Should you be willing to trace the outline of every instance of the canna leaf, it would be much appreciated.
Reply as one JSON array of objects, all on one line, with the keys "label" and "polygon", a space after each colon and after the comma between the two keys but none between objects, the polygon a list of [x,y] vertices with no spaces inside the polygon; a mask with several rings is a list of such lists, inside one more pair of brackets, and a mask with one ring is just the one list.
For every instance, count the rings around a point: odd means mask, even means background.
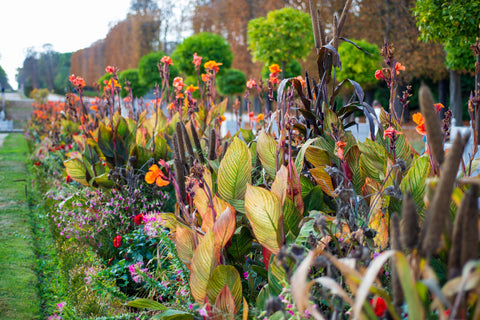
[{"label": "canna leaf", "polygon": [[234,200],[243,200],[248,183],[251,183],[251,173],[252,169],[251,160],[251,155],[249,150],[245,143],[241,141],[238,137],[235,137],[225,154],[219,166],[217,180],[219,197],[231,203],[237,210],[243,203]]},{"label": "canna leaf", "polygon": [[65,167],[67,175],[77,182],[85,186],[89,186],[89,183],[87,179],[87,170],[83,161],[77,158],[74,158],[63,162]]},{"label": "canna leaf", "polygon": [[212,273],[208,284],[207,291],[207,296],[209,301],[216,301],[224,286],[228,287],[232,295],[234,302],[234,307],[235,313],[239,310],[242,300],[242,288],[241,279],[239,273],[236,268],[230,265],[218,265]]},{"label": "canna leaf", "polygon": [[176,227],[176,231],[175,240],[177,252],[180,259],[186,266],[190,268],[190,264],[191,264],[195,247],[193,232],[191,229],[184,226],[178,223]]},{"label": "canna leaf", "polygon": [[310,173],[322,190],[323,192],[332,197],[335,197],[333,183],[331,178],[329,174],[325,171],[326,167],[327,166],[321,166],[311,169],[310,168]]},{"label": "canna leaf", "polygon": [[261,130],[258,135],[257,140],[257,152],[260,160],[265,170],[270,177],[274,179],[277,171],[276,166],[277,145],[277,141],[271,136],[267,134],[264,130]]},{"label": "canna leaf", "polygon": [[141,298],[136,298],[136,299],[127,303],[128,306],[140,309],[145,308],[145,309],[154,310],[164,311],[168,309],[162,304],[154,300]]},{"label": "canna leaf", "polygon": [[280,201],[277,196],[265,189],[248,184],[245,196],[245,204],[246,214],[255,236],[260,244],[268,249],[274,254],[278,254],[282,244],[283,233],[280,229],[280,225],[282,217],[282,207]]},{"label": "canna leaf", "polygon": [[217,264],[217,253],[215,249],[215,237],[213,231],[208,231],[204,236],[195,250],[191,263],[191,267],[190,286],[192,295],[197,303],[203,306],[207,293],[207,288],[210,277]]},{"label": "canna leaf", "polygon": [[236,224],[236,219],[235,210],[227,204],[226,208],[217,218],[213,226],[213,230],[215,237],[215,245],[218,251],[222,250],[231,238],[235,230]]},{"label": "canna leaf", "polygon": [[424,198],[426,190],[426,184],[425,182],[429,175],[430,175],[431,169],[430,163],[428,155],[426,155],[415,159],[410,168],[402,180],[400,184],[400,189],[404,194],[408,192],[411,194],[415,203],[418,208],[425,209],[425,203]]},{"label": "canna leaf", "polygon": [[305,155],[307,151],[311,145],[312,144],[318,140],[318,138],[313,138],[315,139],[310,139],[308,140],[304,143],[299,151],[295,160],[295,165],[297,172],[301,172],[303,168],[304,160]]},{"label": "canna leaf", "polygon": [[215,308],[219,310],[222,314],[219,316],[213,317],[214,320],[234,320],[235,314],[234,312],[235,304],[232,294],[228,286],[226,284],[217,297],[215,301]]}]

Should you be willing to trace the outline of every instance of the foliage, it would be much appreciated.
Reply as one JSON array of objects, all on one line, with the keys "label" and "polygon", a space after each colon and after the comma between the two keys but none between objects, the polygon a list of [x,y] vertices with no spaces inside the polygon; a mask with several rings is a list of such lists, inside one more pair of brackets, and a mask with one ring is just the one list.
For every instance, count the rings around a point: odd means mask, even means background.
[{"label": "foliage", "polygon": [[238,94],[236,95],[242,94],[245,90],[246,78],[245,74],[241,71],[236,69],[227,69],[223,74],[219,76],[217,84],[219,89],[219,92],[223,95],[231,95]]},{"label": "foliage", "polygon": [[[296,60],[290,60],[285,66],[284,75],[285,73],[285,78],[297,77],[297,76],[302,74],[302,67],[300,63]],[[265,65],[264,65],[262,69],[262,78],[265,79],[269,78],[270,73],[269,68],[269,66]]]},{"label": "foliage", "polygon": [[[118,79],[119,83],[123,86],[120,93],[121,97],[127,97],[131,93],[133,97],[142,97],[148,92],[148,88],[146,86],[141,80],[138,69],[129,69],[121,71],[118,75]],[[127,92],[127,87],[129,88]]]},{"label": "foliage", "polygon": [[[187,75],[194,75],[196,74],[194,65],[192,63],[192,55],[196,52],[198,56],[203,57],[203,63],[212,60],[223,64],[219,74],[222,74],[224,68],[230,68],[232,63],[233,57],[230,46],[226,40],[221,36],[213,33],[201,32],[187,38],[177,46],[172,54],[172,56],[179,71]],[[200,73],[206,73],[203,64],[200,68]]]},{"label": "foliage", "polygon": [[249,48],[254,59],[263,62],[268,65],[275,63],[282,64],[282,68],[288,61],[305,58],[311,50],[312,34],[311,20],[308,14],[302,12],[291,8],[285,8],[269,12],[266,17],[262,17],[251,20],[248,24],[248,38]]},{"label": "foliage", "polygon": [[341,80],[347,78],[356,81],[365,88],[370,88],[377,83],[372,76],[379,67],[381,63],[382,59],[380,55],[380,51],[376,45],[363,40],[351,40],[357,45],[368,53],[368,54],[361,50],[357,50],[349,42],[342,42],[339,46],[338,50],[339,54],[342,58],[342,69],[336,71],[336,78]]},{"label": "foliage", "polygon": [[[161,59],[166,54],[161,51],[153,52],[143,55],[138,64],[139,76],[141,80],[142,84],[146,85],[150,89],[155,87],[155,83],[161,85],[162,81],[159,71],[158,65]],[[170,82],[173,82],[173,78],[178,77],[178,70],[174,65],[169,66],[170,76]]]},{"label": "foliage", "polygon": [[30,91],[34,89],[46,88],[57,93],[64,94],[68,84],[68,77],[70,74],[70,61],[71,53],[59,53],[53,50],[51,45],[47,44],[43,46],[43,51],[38,52],[31,48],[28,51],[22,67],[18,71],[17,79],[18,83],[26,88],[25,94],[29,95]]},{"label": "foliage", "polygon": [[30,98],[34,99],[37,104],[45,104],[47,101],[50,91],[47,89],[35,89],[30,92]]},{"label": "foliage", "polygon": [[425,41],[438,41],[443,44],[447,54],[446,65],[453,70],[472,70],[474,59],[469,46],[475,43],[475,37],[478,37],[478,17],[480,14],[480,4],[475,1],[464,1],[442,2],[430,0],[423,0],[421,1],[416,1],[414,12],[421,39]]},{"label": "foliage", "polygon": [[8,77],[4,69],[0,66],[0,87],[7,89],[11,89],[10,85],[8,81]]}]

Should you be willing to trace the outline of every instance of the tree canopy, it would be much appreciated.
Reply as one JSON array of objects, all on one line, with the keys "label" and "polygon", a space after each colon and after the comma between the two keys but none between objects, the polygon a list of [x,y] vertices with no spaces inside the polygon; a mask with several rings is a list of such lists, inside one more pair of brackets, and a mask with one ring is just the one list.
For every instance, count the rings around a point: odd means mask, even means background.
[{"label": "tree canopy", "polygon": [[470,49],[470,47],[480,35],[480,2],[467,0],[444,1],[436,0],[418,0],[415,5],[414,12],[421,39],[427,42],[432,41],[437,41],[443,44],[447,54],[446,63],[447,67],[453,70],[473,70],[474,62],[474,57]]},{"label": "tree canopy", "polygon": [[141,97],[145,95],[148,91],[148,89],[145,85],[141,83],[138,69],[128,69],[119,72],[118,77],[118,81],[122,88],[120,93],[121,97],[125,97],[129,95],[129,92],[125,89],[126,85],[126,81],[128,81],[130,87],[132,92],[133,97]]},{"label": "tree canopy", "polygon": [[284,69],[287,62],[291,60],[305,59],[310,52],[313,44],[312,24],[309,14],[292,8],[284,8],[269,12],[266,17],[261,17],[251,20],[248,24],[248,40],[249,48],[252,53],[253,59],[267,64],[280,63]]},{"label": "tree canopy", "polygon": [[228,95],[241,94],[245,91],[246,83],[246,78],[245,74],[241,71],[236,69],[227,69],[223,74],[218,77],[217,85],[219,90],[222,95]]},{"label": "tree canopy", "polygon": [[4,69],[0,66],[0,87],[4,88],[9,89],[11,88],[8,82],[8,77]]},{"label": "tree canopy", "polygon": [[355,81],[366,88],[373,86],[378,82],[374,77],[375,71],[381,67],[382,59],[379,48],[376,44],[370,43],[365,40],[353,40],[357,45],[369,53],[370,55],[356,48],[351,44],[347,42],[342,42],[338,49],[341,58],[342,66],[342,70],[336,71],[336,78],[340,81],[344,79],[350,79]]},{"label": "tree canopy", "polygon": [[209,60],[213,60],[222,64],[220,70],[220,74],[222,74],[224,69],[230,68],[232,64],[233,56],[229,43],[222,36],[215,34],[206,32],[202,32],[186,38],[181,44],[179,44],[172,54],[173,63],[178,67],[179,71],[184,73],[187,75],[195,75],[195,67],[192,62],[194,53],[202,57],[201,72],[204,72],[203,64]]},{"label": "tree canopy", "polygon": [[[138,64],[138,69],[141,82],[150,89],[154,87],[156,83],[157,84],[161,85],[162,81],[158,68],[158,64],[163,56],[165,56],[165,53],[161,51],[152,52],[145,55],[141,58]],[[178,69],[175,63],[169,66],[170,75],[169,79],[171,83],[178,74]]]}]

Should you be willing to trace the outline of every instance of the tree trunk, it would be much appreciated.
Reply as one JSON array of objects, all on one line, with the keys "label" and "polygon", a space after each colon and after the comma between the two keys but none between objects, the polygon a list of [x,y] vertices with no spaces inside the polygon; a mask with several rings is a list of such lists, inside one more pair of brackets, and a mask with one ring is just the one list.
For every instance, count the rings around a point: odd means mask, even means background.
[{"label": "tree trunk", "polygon": [[[476,56],[475,73],[475,90],[474,95],[480,95],[479,86],[480,88],[479,80],[480,82],[480,56],[478,55]],[[477,139],[477,144],[480,144],[480,110],[476,110],[476,120],[475,118],[476,123]],[[478,37],[477,40],[478,42]]]},{"label": "tree trunk", "polygon": [[442,120],[445,116],[445,113],[448,109],[448,91],[449,85],[448,80],[449,79],[445,78],[438,81],[438,90],[439,94],[438,97],[439,103],[440,103],[446,107],[441,111],[441,116]]},{"label": "tree trunk", "polygon": [[450,70],[450,107],[453,113],[453,117],[456,121],[456,126],[462,126],[462,107],[461,86],[461,82],[460,84],[461,77],[460,73],[456,71]]},{"label": "tree trunk", "polygon": [[282,80],[285,79],[285,75],[286,61],[282,61],[281,63],[282,67],[281,76]]},{"label": "tree trunk", "polygon": [[364,101],[370,105],[372,105],[374,98],[375,89],[368,89],[364,91]]}]

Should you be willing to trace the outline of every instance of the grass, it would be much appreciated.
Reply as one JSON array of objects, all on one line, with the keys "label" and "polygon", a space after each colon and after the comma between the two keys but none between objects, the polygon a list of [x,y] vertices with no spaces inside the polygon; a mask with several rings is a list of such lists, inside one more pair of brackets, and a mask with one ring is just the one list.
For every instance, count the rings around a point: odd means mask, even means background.
[{"label": "grass", "polygon": [[26,187],[29,180],[25,164],[28,153],[27,144],[22,134],[10,134],[5,140],[0,152],[0,244],[0,263],[2,271],[0,273],[0,319],[38,319],[40,314],[40,299],[38,291],[38,281],[35,271],[35,248],[31,229],[32,223],[26,195]]}]

